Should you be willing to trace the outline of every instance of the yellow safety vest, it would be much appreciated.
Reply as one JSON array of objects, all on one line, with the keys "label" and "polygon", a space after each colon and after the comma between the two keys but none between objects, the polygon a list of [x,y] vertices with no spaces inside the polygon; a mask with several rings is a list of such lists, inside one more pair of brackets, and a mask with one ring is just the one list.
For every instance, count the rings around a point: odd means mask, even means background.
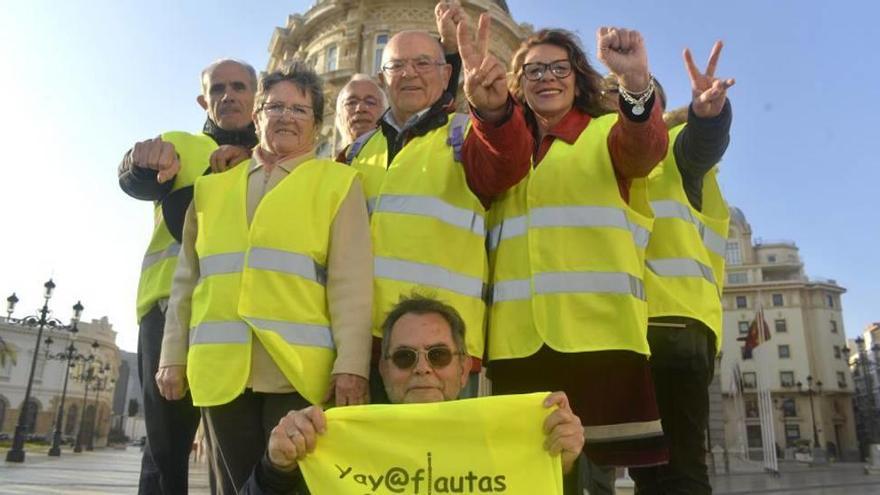
[{"label": "yellow safety vest", "polygon": [[725,251],[729,220],[729,210],[722,196],[716,179],[718,167],[714,167],[703,177],[702,198],[702,213],[692,207],[683,188],[682,179],[673,151],[675,140],[686,124],[682,124],[669,131],[669,150],[663,162],[648,177],[648,188],[651,205],[656,217],[646,256],[647,267],[645,281],[648,299],[649,317],[682,316],[701,321],[715,332],[716,343],[720,346],[722,330],[722,309],[720,297],[724,279]]},{"label": "yellow safety vest", "polygon": [[402,296],[418,293],[434,297],[456,308],[465,322],[467,351],[472,356],[483,357],[485,314],[484,288],[488,274],[485,246],[485,209],[467,184],[463,167],[454,157],[454,148],[449,143],[454,119],[450,118],[446,125],[409,141],[387,167],[387,140],[381,132],[374,133],[358,152],[351,165],[361,175],[371,215],[371,230],[374,253],[374,295],[373,334],[381,338],[381,324],[386,315]]},{"label": "yellow safety vest", "polygon": [[244,164],[227,173],[205,176],[196,181],[194,201],[198,222],[198,235],[195,246],[199,261],[200,279],[192,296],[187,375],[195,406],[211,406],[228,403],[244,391],[249,376],[252,335],[256,335],[280,370],[301,395],[313,403],[320,403],[327,392],[335,353],[326,293],[326,270],[332,222],[356,175],[354,171],[328,160],[314,159],[302,163],[262,198],[249,227],[245,216],[249,165]]},{"label": "yellow safety vest", "polygon": [[[152,237],[143,259],[136,303],[138,323],[145,316],[158,300],[169,297],[173,275],[177,262],[180,245],[173,237],[165,224],[161,204],[157,202],[154,206],[154,228]],[[162,141],[173,143],[180,162],[180,169],[173,182],[172,192],[191,185],[202,175],[209,166],[210,155],[219,147],[210,136],[203,134],[194,134],[178,131],[171,131],[161,135]]]},{"label": "yellow safety vest", "polygon": [[653,220],[647,201],[647,188],[645,179],[632,181],[629,205],[621,198],[606,141],[617,115],[608,115],[592,120],[573,145],[557,139],[537,168],[532,167],[528,176],[493,203],[490,213],[489,245],[493,287],[488,329],[489,360],[527,357],[535,353],[545,344],[557,351],[569,353],[608,350],[627,350],[647,355],[647,308],[643,283],[644,256]]}]

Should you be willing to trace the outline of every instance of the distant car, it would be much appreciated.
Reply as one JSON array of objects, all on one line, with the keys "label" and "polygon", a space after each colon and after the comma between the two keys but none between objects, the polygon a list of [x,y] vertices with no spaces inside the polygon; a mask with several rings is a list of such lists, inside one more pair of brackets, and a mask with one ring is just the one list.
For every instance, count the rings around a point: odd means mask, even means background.
[{"label": "distant car", "polygon": [[146,442],[146,438],[147,437],[143,436],[139,438],[134,440],[129,444],[133,446],[141,447],[145,446]]},{"label": "distant car", "polygon": [[2,432],[0,432],[0,441],[6,441],[11,439],[11,437],[8,433]]}]

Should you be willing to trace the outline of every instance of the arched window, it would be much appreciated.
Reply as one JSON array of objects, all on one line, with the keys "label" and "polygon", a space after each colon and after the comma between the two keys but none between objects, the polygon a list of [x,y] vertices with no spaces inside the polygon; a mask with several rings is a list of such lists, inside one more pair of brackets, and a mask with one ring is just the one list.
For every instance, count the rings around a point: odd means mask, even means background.
[{"label": "arched window", "polygon": [[4,396],[0,396],[0,431],[2,431],[3,425],[5,421],[6,412],[8,403]]},{"label": "arched window", "polygon": [[76,429],[78,413],[78,408],[76,404],[74,404],[69,407],[67,412],[67,416],[64,428],[64,435],[73,435]]},{"label": "arched window", "polygon": [[30,398],[27,405],[23,405],[24,411],[24,425],[26,433],[34,433],[37,419],[40,408],[39,402],[35,398]]}]

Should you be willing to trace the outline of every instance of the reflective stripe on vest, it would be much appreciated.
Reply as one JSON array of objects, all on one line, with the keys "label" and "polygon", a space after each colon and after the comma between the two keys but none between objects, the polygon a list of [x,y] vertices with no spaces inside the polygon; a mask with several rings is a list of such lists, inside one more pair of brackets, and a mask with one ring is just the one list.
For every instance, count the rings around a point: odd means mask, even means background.
[{"label": "reflective stripe on vest", "polygon": [[438,198],[421,196],[388,194],[381,196],[378,208],[374,211],[418,215],[430,217],[451,225],[464,229],[481,236],[485,235],[484,218],[471,210],[451,205]]},{"label": "reflective stripe on vest", "polygon": [[211,344],[244,344],[250,341],[251,333],[251,329],[245,322],[239,321],[216,321],[212,322],[203,322],[190,330],[189,335],[190,345]]},{"label": "reflective stripe on vest", "polygon": [[483,283],[480,278],[472,277],[453,272],[439,266],[384,257],[376,257],[374,263],[374,277],[379,278],[384,278],[444,289],[466,296],[478,298],[483,298]]},{"label": "reflective stripe on vest", "polygon": [[165,259],[178,256],[181,248],[180,244],[175,242],[163,250],[145,255],[143,259],[141,269],[145,270],[151,266]]},{"label": "reflective stripe on vest", "polygon": [[673,200],[660,200],[650,202],[656,218],[677,218],[693,224],[697,228],[705,247],[720,257],[725,257],[726,241],[724,237],[720,236],[697,218],[692,215],[688,206]]},{"label": "reflective stripe on vest", "polygon": [[269,330],[276,333],[284,339],[288,344],[295,345],[301,345],[326,348],[329,349],[336,349],[332,336],[331,328],[322,325],[295,323],[283,321],[253,318],[246,319],[262,330]]},{"label": "reflective stripe on vest", "polygon": [[[309,257],[301,254],[266,248],[252,248],[249,253],[247,266],[251,268],[274,271],[296,275],[326,285],[326,269]],[[244,253],[225,253],[203,257],[199,260],[200,270],[200,276],[205,277],[219,274],[240,272],[244,266]]]},{"label": "reflective stripe on vest", "polygon": [[702,277],[710,283],[716,286],[716,282],[711,268],[696,260],[688,258],[667,258],[659,259],[647,260],[646,264],[653,272],[660,276],[669,277]]},{"label": "reflective stripe on vest", "polygon": [[[642,248],[646,247],[650,238],[650,233],[645,229],[629,221],[624,210],[618,208],[593,206],[568,206],[564,207],[542,207],[533,209],[530,214],[531,218],[530,227],[610,227],[628,230],[632,233],[635,244]],[[495,249],[501,240],[525,234],[527,229],[526,216],[520,216],[505,220],[490,231],[489,242],[490,249]]]},{"label": "reflective stripe on vest", "polygon": [[224,253],[215,255],[205,256],[199,259],[200,277],[205,278],[210,276],[228,273],[236,273],[241,271],[244,265],[244,253]]},{"label": "reflective stripe on vest", "polygon": [[[645,294],[643,282],[639,279],[627,273],[599,272],[557,272],[536,274],[534,278],[535,294],[592,293],[621,294],[631,295],[641,300],[645,300]],[[529,280],[508,280],[496,284],[493,289],[493,302],[499,302],[526,299],[530,298],[530,291]]]}]

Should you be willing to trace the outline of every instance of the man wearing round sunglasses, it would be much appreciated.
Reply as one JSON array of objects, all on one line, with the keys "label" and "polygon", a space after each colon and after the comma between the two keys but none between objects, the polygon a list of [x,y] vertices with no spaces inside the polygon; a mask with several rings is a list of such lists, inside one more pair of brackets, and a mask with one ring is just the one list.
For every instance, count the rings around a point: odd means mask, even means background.
[{"label": "man wearing round sunglasses", "polygon": [[[464,342],[465,324],[455,309],[439,301],[424,297],[403,298],[389,313],[383,323],[382,357],[379,368],[390,402],[394,404],[425,403],[456,400],[468,378],[469,366]],[[297,462],[313,451],[322,431],[328,427],[323,411],[319,406],[312,406],[305,409],[289,412],[272,431],[266,454],[246,485],[243,493],[253,495],[300,494],[309,494]],[[551,454],[561,454],[564,473],[564,494],[571,495],[578,493],[576,461],[584,443],[583,427],[578,417],[571,410],[564,392],[554,392],[543,401],[546,408],[558,407],[546,420],[544,426],[548,439],[546,443]]]}]

